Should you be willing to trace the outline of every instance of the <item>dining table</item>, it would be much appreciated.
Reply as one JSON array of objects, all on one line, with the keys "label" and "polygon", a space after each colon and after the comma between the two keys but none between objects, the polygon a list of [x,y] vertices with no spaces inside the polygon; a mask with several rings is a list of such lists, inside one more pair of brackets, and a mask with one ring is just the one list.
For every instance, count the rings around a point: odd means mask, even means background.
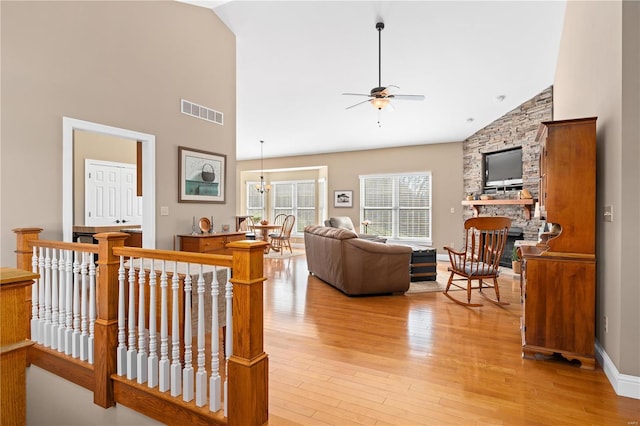
[{"label": "dining table", "polygon": [[[259,231],[260,237],[263,241],[269,243],[268,236],[270,231],[280,230],[282,227],[282,225],[272,224],[253,224],[254,231]],[[270,252],[270,250],[279,251],[279,249],[271,246],[270,243],[265,249],[265,254]]]}]

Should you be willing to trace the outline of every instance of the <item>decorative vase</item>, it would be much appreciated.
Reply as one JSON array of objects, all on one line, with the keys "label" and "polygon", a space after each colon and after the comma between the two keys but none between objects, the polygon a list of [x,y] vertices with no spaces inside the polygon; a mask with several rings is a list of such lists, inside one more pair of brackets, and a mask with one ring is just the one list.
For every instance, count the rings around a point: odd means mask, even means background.
[{"label": "decorative vase", "polygon": [[263,218],[260,222],[261,225],[266,225],[268,224],[268,220],[264,219]]}]

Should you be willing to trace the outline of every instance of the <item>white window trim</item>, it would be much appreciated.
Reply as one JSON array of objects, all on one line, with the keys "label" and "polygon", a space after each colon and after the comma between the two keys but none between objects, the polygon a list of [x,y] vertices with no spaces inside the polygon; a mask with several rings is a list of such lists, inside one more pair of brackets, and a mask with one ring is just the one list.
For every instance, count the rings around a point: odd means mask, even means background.
[{"label": "white window trim", "polygon": [[[390,242],[424,244],[425,245],[432,245],[433,241],[433,236],[432,232],[433,228],[433,175],[431,171],[423,171],[421,172],[393,173],[384,173],[359,175],[359,190],[360,196],[359,215],[361,224],[365,219],[363,211],[364,211],[363,201],[365,198],[363,180],[369,178],[392,177],[423,176],[427,175],[429,178],[428,188],[429,194],[430,206],[423,208],[429,212],[428,231],[429,238],[417,237],[419,238],[402,238],[394,237],[387,239]],[[395,195],[394,197],[394,205],[392,208],[394,216],[402,209],[397,205],[395,205]],[[398,223],[394,221],[393,226],[396,235]],[[394,185],[394,193],[396,189]]]}]

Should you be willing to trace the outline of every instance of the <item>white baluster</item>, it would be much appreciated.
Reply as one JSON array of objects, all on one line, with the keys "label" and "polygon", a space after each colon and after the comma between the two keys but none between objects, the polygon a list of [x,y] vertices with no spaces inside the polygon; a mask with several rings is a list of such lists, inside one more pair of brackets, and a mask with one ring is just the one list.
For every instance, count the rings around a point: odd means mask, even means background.
[{"label": "white baluster", "polygon": [[227,274],[225,288],[226,310],[226,319],[225,323],[226,327],[225,346],[225,367],[224,396],[224,415],[228,417],[228,361],[233,352],[233,326],[232,311],[233,285],[230,280],[231,269],[227,269]]},{"label": "white baluster", "polygon": [[65,332],[66,310],[66,293],[67,281],[66,264],[65,259],[68,254],[68,250],[60,250],[59,263],[59,304],[58,319],[57,346],[58,352],[64,353],[65,349]]},{"label": "white baluster", "polygon": [[44,344],[44,331],[45,309],[45,278],[46,274],[45,263],[45,249],[41,247],[39,249],[39,276],[40,274],[39,283],[39,291],[38,289],[39,297],[38,295],[39,305],[38,323],[37,325],[38,329],[37,333],[38,343]]},{"label": "white baluster", "polygon": [[145,278],[144,259],[140,257],[140,266],[138,276],[139,291],[138,308],[138,342],[137,365],[137,382],[141,384],[146,383],[148,370],[147,360],[148,358],[146,350],[146,335],[145,322],[146,318],[145,299]]},{"label": "white baluster", "polygon": [[171,395],[175,397],[181,394],[182,390],[180,352],[179,329],[179,305],[178,301],[179,287],[178,263],[174,261],[174,268],[172,280],[172,353],[171,376]]},{"label": "white baluster", "polygon": [[80,356],[80,295],[81,279],[79,258],[82,253],[75,251],[74,255],[73,272],[74,276],[73,281],[73,324],[72,347],[72,357],[77,358]]},{"label": "white baluster", "polygon": [[218,308],[219,288],[219,284],[217,280],[217,274],[218,270],[215,266],[211,284],[211,304],[212,308],[211,321],[211,373],[209,381],[209,390],[210,400],[209,402],[210,410],[214,412],[220,410],[221,400],[221,378],[219,372],[219,329],[220,325],[218,322],[219,313]]},{"label": "white baluster", "polygon": [[129,292],[128,302],[129,306],[128,313],[128,340],[127,363],[127,377],[129,380],[136,378],[137,368],[136,360],[137,358],[135,332],[136,334],[135,325],[136,327],[135,318],[135,270],[133,257],[129,257],[129,272],[128,276]]},{"label": "white baluster", "polygon": [[52,249],[51,272],[51,304],[52,308],[51,313],[50,336],[50,345],[52,349],[57,350],[58,346],[57,338],[58,334],[58,310],[59,294],[58,296],[59,282],[58,252],[56,249]]},{"label": "white baluster", "polygon": [[158,371],[157,340],[156,322],[157,318],[157,311],[156,306],[157,302],[156,289],[156,276],[154,260],[151,259],[149,286],[149,298],[150,302],[149,317],[149,346],[148,369],[148,386],[152,388],[158,386]]},{"label": "white baluster", "polygon": [[161,295],[161,323],[160,327],[161,331],[161,337],[159,371],[159,390],[162,392],[166,392],[170,387],[170,364],[168,356],[168,291],[168,286],[166,268],[166,261],[162,260],[162,269],[160,281]]},{"label": "white baluster", "polygon": [[80,360],[86,361],[88,357],[88,310],[87,301],[89,284],[88,283],[88,273],[87,252],[82,252],[82,259],[80,271],[81,271],[81,290],[80,294],[81,308],[81,324],[80,347]]},{"label": "white baluster", "polygon": [[45,253],[45,293],[44,298],[45,304],[44,319],[45,319],[43,328],[44,332],[44,347],[50,347],[51,343],[51,265],[50,248],[46,248]]},{"label": "white baluster", "polygon": [[125,279],[124,256],[120,256],[120,264],[118,272],[118,336],[117,359],[117,365],[116,367],[118,376],[125,376],[127,370],[126,361],[126,355],[127,351],[126,344],[126,338],[125,325],[126,321],[125,316]]},{"label": "white baluster", "polygon": [[183,375],[183,400],[187,402],[191,401],[194,397],[193,387],[194,389],[194,370],[192,364],[192,332],[191,313],[192,281],[190,273],[190,264],[186,263],[186,273],[184,281],[184,290],[185,294],[184,299],[184,345],[185,349]]},{"label": "white baluster", "polygon": [[65,355],[72,355],[73,335],[73,293],[74,285],[73,262],[73,251],[69,250],[67,251],[66,272],[67,276],[66,297],[66,318],[65,322],[66,326],[65,333]]},{"label": "white baluster", "polygon": [[196,405],[200,407],[206,405],[207,393],[207,375],[205,367],[205,303],[204,299],[205,287],[205,282],[203,274],[203,265],[199,264],[199,275],[197,284],[198,304],[197,337],[197,343],[198,347],[197,358],[196,389]]},{"label": "white baluster", "polygon": [[[39,278],[34,280],[31,291],[32,297],[31,303],[32,303],[31,321],[30,325],[31,335],[31,340],[35,341],[39,341],[39,337],[38,333],[39,329],[38,307],[39,299],[38,299],[41,280]],[[34,273],[38,273],[38,260],[37,249],[34,245],[33,249],[32,262],[32,270]]]},{"label": "white baluster", "polygon": [[89,335],[87,343],[88,347],[88,362],[93,365],[94,362],[94,329],[96,318],[96,271],[94,259],[94,254],[90,252],[89,257]]}]

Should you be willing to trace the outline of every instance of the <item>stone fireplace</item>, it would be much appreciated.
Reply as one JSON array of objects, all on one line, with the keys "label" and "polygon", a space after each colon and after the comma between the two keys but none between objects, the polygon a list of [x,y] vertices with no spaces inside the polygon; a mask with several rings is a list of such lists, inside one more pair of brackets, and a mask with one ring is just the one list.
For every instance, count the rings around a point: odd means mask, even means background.
[{"label": "stone fireplace", "polygon": [[[480,196],[483,192],[483,154],[502,150],[522,145],[523,177],[523,188],[528,189],[535,199],[538,199],[539,161],[540,146],[535,140],[539,124],[544,121],[552,120],[553,98],[553,89],[549,87],[539,94],[490,124],[465,140],[463,146],[464,195],[471,194]],[[483,205],[479,214],[485,216],[505,216],[512,219],[512,229],[521,230],[521,235],[510,238],[514,241],[518,239],[534,240],[538,237],[538,232],[541,222],[532,216],[530,220],[526,218],[524,209],[519,206],[501,204],[503,205]],[[492,194],[497,199],[518,199],[518,190],[512,191],[498,191]],[[511,248],[505,248],[505,253],[503,257],[506,266],[511,266]],[[474,213],[472,207],[464,207],[464,219],[472,217]]]}]

